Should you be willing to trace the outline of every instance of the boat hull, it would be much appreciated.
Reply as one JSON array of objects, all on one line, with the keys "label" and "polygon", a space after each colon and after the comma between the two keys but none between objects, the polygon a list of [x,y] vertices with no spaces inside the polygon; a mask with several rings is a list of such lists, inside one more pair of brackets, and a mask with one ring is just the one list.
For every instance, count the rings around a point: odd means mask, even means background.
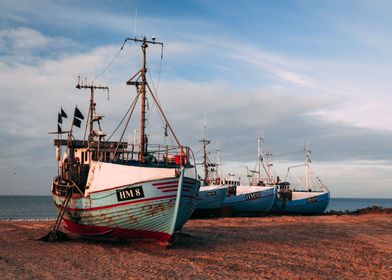
[{"label": "boat hull", "polygon": [[201,186],[198,195],[198,200],[196,208],[191,218],[202,218],[209,217],[220,216],[221,209],[223,205],[223,202],[226,196],[228,188],[224,185],[214,185],[210,186]]},{"label": "boat hull", "polygon": [[[236,195],[226,197],[224,201],[224,207],[230,207],[233,213],[268,213],[272,207],[274,203],[276,195],[276,187],[256,187],[243,187],[243,192]],[[237,191],[238,190],[241,186],[237,187]]]},{"label": "boat hull", "polygon": [[224,199],[225,199],[227,191],[227,186],[220,185],[218,186],[212,186],[200,187],[200,189],[198,195],[198,201],[196,209],[199,210],[208,210],[219,209],[222,207]]},{"label": "boat hull", "polygon": [[[88,193],[87,196],[73,195],[67,205],[63,219],[67,230],[73,234],[85,237],[101,237],[117,239],[151,238],[163,241],[168,241],[172,240],[174,233],[182,227],[192,214],[197,204],[197,193],[201,183],[193,178],[182,176],[165,178],[119,186]],[[54,202],[59,210],[65,197],[53,193]]]},{"label": "boat hull", "polygon": [[330,196],[330,192],[299,192],[293,191],[293,200],[284,200],[277,198],[273,207],[271,210],[272,213],[287,214],[305,214],[309,215],[316,214],[320,214],[324,213],[329,204]]}]

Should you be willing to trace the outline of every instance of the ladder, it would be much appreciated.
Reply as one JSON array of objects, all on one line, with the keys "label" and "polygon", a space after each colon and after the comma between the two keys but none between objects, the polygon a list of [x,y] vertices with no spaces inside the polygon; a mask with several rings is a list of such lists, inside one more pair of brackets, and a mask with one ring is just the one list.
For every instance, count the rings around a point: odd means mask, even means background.
[{"label": "ladder", "polygon": [[57,217],[56,222],[54,226],[52,231],[50,233],[49,240],[47,241],[51,242],[55,241],[61,222],[65,213],[65,210],[67,206],[72,195],[72,192],[68,193],[70,194],[67,194],[66,198],[63,202],[61,206],[61,209]]}]

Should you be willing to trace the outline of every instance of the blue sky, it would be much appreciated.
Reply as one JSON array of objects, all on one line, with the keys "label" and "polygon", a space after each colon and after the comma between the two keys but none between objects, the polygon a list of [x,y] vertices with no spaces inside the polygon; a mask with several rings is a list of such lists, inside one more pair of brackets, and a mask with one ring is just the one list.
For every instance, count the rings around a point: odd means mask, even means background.
[{"label": "blue sky", "polygon": [[[330,188],[333,197],[381,197],[392,198],[392,109],[392,83],[389,77],[392,69],[392,4],[387,1],[134,1],[14,1],[0,0],[0,75],[1,81],[0,106],[0,158],[0,195],[15,194],[49,194],[49,184],[56,171],[52,141],[47,132],[56,128],[56,114],[61,106],[70,113],[76,103],[86,111],[87,97],[74,89],[78,73],[92,81],[117,53],[126,37],[137,35],[155,36],[164,43],[164,60],[160,63],[160,48],[149,47],[149,69],[155,86],[159,83],[158,94],[169,119],[182,142],[192,146],[195,151],[199,150],[200,123],[206,114],[212,153],[217,143],[222,147],[223,171],[245,175],[243,166],[253,167],[257,155],[256,138],[257,131],[263,131],[266,142],[274,155],[275,170],[282,178],[288,165],[303,162],[303,153],[293,153],[302,149],[305,141],[310,141],[312,149],[313,169]],[[107,117],[103,125],[109,134],[121,118],[134,94],[124,83],[140,65],[139,46],[129,43],[99,81],[110,86],[110,103],[103,94],[97,96],[98,110]],[[161,139],[151,131],[162,127],[153,124],[154,117],[151,111],[148,130],[152,138]]]}]

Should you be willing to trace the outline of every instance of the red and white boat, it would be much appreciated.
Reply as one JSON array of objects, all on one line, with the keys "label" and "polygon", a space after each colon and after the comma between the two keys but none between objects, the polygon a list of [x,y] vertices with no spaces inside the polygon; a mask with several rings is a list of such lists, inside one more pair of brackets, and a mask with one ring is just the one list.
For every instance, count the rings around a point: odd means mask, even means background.
[{"label": "red and white boat", "polygon": [[[171,242],[176,232],[180,230],[193,213],[197,203],[197,194],[200,186],[191,149],[181,145],[162,111],[160,104],[147,82],[146,75],[147,70],[146,51],[148,45],[164,45],[153,38],[150,42],[146,37],[141,39],[135,38],[127,38],[124,43],[130,41],[141,43],[143,57],[141,69],[126,83],[136,88],[136,96],[123,120],[127,120],[123,133],[118,141],[107,141],[100,125],[101,116],[95,112],[94,90],[108,88],[85,83],[76,85],[78,89],[89,89],[91,96],[86,131],[89,132],[87,139],[75,140],[71,131],[62,131],[59,124],[58,138],[53,141],[57,152],[58,174],[52,181],[52,193],[55,204],[59,211],[58,224],[63,220],[67,229],[70,233],[85,237],[99,237],[119,239],[148,238]],[[146,124],[146,105],[147,95],[151,97],[159,112],[165,128],[164,135],[174,139],[174,145],[149,145],[145,130]],[[122,140],[139,98],[141,101],[140,144],[128,144]],[[76,107],[73,124],[80,127],[80,122],[84,117]],[[59,121],[67,115],[61,110]],[[60,139],[63,133],[67,133],[67,139]],[[64,146],[66,151],[61,154]]]}]

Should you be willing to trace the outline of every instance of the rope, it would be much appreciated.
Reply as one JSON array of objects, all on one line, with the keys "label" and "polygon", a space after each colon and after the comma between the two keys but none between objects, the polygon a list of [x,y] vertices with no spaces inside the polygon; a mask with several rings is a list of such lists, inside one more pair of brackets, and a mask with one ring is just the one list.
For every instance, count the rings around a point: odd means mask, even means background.
[{"label": "rope", "polygon": [[271,156],[276,158],[277,157],[281,157],[294,154],[301,153],[303,152],[303,149],[296,151],[282,154],[274,155],[276,154],[271,154]]},{"label": "rope", "polygon": [[105,73],[114,62],[116,60],[120,53],[123,49],[126,43],[126,41],[124,41],[124,42],[120,49],[109,63],[100,74],[95,77],[92,81],[92,83],[95,81]]},{"label": "rope", "polygon": [[128,114],[132,107],[133,106],[130,106],[126,113],[116,128],[106,141],[107,143],[116,132],[120,127]]}]

